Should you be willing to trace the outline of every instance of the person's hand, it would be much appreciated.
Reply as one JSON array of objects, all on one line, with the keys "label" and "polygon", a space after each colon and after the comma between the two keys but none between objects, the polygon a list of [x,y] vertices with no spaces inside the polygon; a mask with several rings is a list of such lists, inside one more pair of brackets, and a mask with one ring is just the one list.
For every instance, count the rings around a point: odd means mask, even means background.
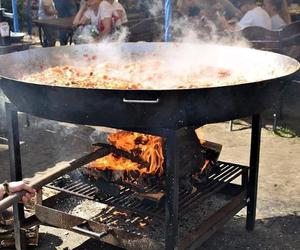
[{"label": "person's hand", "polygon": [[32,188],[26,184],[22,181],[18,181],[14,182],[10,182],[9,185],[9,189],[10,193],[13,193],[18,192],[23,190],[27,191],[25,195],[22,197],[22,201],[25,202],[29,201],[31,198],[35,196],[36,190]]},{"label": "person's hand", "polygon": [[79,11],[83,11],[83,12],[87,10],[88,9],[88,5],[86,1],[84,1],[81,5]]}]

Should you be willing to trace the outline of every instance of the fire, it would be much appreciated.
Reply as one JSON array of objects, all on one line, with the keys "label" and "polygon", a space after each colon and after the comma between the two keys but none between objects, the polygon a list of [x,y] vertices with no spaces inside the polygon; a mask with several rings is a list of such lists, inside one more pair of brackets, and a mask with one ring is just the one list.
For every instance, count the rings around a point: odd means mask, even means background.
[{"label": "fire", "polygon": [[133,171],[137,171],[141,174],[156,174],[163,175],[163,164],[164,160],[162,144],[163,144],[163,139],[160,137],[149,135],[133,132],[123,131],[119,131],[121,132],[114,133],[108,136],[108,141],[117,148],[128,152],[135,156],[139,156],[143,161],[149,163],[149,167],[142,167],[137,163],[123,157],[119,157],[114,155],[115,154],[110,154],[93,162],[89,164],[89,167],[98,169],[99,170],[116,170]]}]

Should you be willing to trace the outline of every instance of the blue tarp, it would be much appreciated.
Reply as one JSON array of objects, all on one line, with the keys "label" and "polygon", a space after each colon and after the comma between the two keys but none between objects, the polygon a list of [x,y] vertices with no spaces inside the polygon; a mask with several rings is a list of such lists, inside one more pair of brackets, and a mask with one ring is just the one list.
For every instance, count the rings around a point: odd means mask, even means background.
[{"label": "blue tarp", "polygon": [[19,26],[18,14],[17,7],[17,0],[13,0],[10,2],[12,2],[13,18],[13,22],[14,32],[18,32],[20,31]]},{"label": "blue tarp", "polygon": [[172,19],[172,0],[165,0],[165,25],[164,29],[165,33],[164,38],[165,42],[167,42],[171,40],[171,34],[170,30]]}]

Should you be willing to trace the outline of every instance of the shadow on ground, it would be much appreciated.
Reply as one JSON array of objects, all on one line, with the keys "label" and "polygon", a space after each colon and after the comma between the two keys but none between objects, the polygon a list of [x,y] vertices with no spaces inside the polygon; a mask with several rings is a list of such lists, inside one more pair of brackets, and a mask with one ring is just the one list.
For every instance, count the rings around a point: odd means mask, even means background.
[{"label": "shadow on ground", "polygon": [[263,250],[267,249],[294,250],[299,249],[300,241],[299,235],[300,217],[296,215],[287,215],[287,216],[267,218],[257,220],[255,230],[251,232],[246,231],[245,226],[245,218],[236,216],[228,223],[224,227],[223,229],[217,232],[207,241],[203,245],[201,249],[206,250],[221,249],[219,250],[232,249],[240,249]]}]

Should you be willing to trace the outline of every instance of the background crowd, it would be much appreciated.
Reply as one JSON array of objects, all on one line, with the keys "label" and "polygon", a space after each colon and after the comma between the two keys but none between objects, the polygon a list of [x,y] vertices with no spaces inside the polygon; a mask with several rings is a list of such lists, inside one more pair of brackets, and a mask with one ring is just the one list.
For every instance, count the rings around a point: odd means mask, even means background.
[{"label": "background crowd", "polygon": [[[297,0],[231,0],[174,0],[174,12],[177,16],[198,22],[202,25],[212,27],[217,31],[236,30],[242,29],[249,26],[257,26],[272,30],[280,30],[292,21],[288,11],[288,6],[293,3],[297,3]],[[82,32],[87,30],[100,40],[115,31],[115,29],[128,21],[126,13],[128,3],[135,8],[140,7],[144,5],[144,1],[140,0],[43,0],[22,0],[23,10],[24,16],[26,20],[28,34],[32,36],[32,19],[49,19],[69,17],[75,17],[74,22],[74,27],[81,27],[76,31]],[[66,45],[68,41],[67,32],[60,32],[58,35],[56,31],[49,29],[44,29],[44,46],[54,46],[58,39],[61,45]],[[163,0],[157,0],[161,1],[162,11],[161,15],[163,15]],[[141,7],[140,12],[145,10]]]}]

